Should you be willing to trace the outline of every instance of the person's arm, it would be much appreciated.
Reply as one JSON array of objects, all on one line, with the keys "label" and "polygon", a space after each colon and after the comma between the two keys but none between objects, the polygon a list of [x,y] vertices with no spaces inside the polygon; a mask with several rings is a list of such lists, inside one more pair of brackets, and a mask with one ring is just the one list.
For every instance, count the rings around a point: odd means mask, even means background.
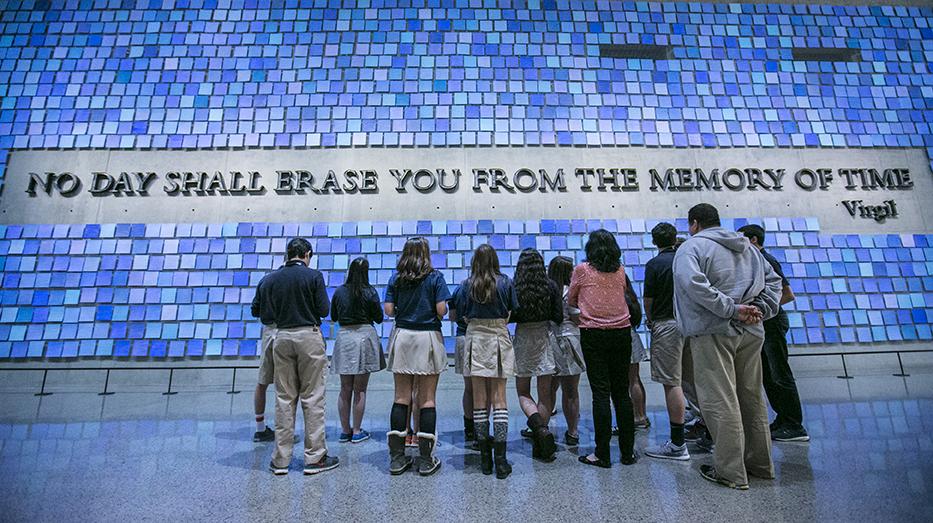
[{"label": "person's arm", "polygon": [[651,324],[651,312],[653,301],[655,294],[655,289],[654,285],[655,275],[654,264],[648,263],[645,268],[645,274],[643,286],[643,293],[644,315],[645,323],[649,328]]},{"label": "person's arm", "polygon": [[327,317],[330,311],[330,301],[328,297],[325,283],[322,275],[319,272],[314,280],[314,301],[317,307],[318,318],[321,319]]},{"label": "person's arm", "polygon": [[393,275],[388,282],[386,287],[383,308],[386,316],[395,318],[395,302],[396,298],[395,295],[396,291],[395,287],[396,279],[396,275]]},{"label": "person's arm", "polygon": [[578,265],[573,270],[568,292],[568,304],[573,308],[577,308],[582,275],[582,265]]},{"label": "person's arm", "polygon": [[691,300],[697,303],[718,317],[729,319],[740,319],[740,309],[732,298],[712,286],[707,277],[700,269],[698,259],[695,253],[682,250],[677,252],[674,262],[674,273],[677,290],[689,296]]},{"label": "person's arm", "polygon": [[449,289],[442,273],[436,271],[434,281],[435,311],[438,318],[441,319],[448,313],[448,306],[447,301],[451,298]]},{"label": "person's arm", "polygon": [[563,321],[563,302],[560,288],[552,282],[551,287],[552,292],[551,295],[551,315],[550,320],[559,326]]},{"label": "person's arm", "polygon": [[645,296],[643,299],[644,305],[644,316],[646,326],[651,326],[651,317],[650,313],[652,306],[653,302],[653,298]]},{"label": "person's arm", "polygon": [[384,316],[383,312],[377,292],[373,289],[371,294],[369,295],[370,299],[368,303],[370,308],[370,319],[375,323],[380,324],[384,321]]},{"label": "person's arm", "polygon": [[761,319],[765,320],[773,317],[777,314],[780,307],[780,301],[782,293],[782,278],[762,256],[764,272],[764,289],[753,299],[752,304],[760,310],[761,314]]},{"label": "person's arm", "polygon": [[784,284],[782,290],[780,302],[781,305],[791,302],[795,300],[795,296],[791,287],[789,284]]},{"label": "person's arm", "polygon": [[257,286],[255,295],[251,303],[251,313],[252,317],[257,318],[261,318],[261,300],[260,296],[262,283],[262,279]]},{"label": "person's arm", "polygon": [[331,311],[330,309],[331,317],[331,321],[334,323],[340,323],[339,312],[339,296],[340,292],[339,289],[334,293],[331,303]]}]

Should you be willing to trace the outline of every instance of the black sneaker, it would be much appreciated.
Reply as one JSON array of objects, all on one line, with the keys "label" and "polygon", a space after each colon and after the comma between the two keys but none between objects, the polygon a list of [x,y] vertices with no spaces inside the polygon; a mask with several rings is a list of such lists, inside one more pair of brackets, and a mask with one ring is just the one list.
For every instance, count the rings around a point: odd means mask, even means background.
[{"label": "black sneaker", "polygon": [[332,456],[326,456],[317,463],[304,465],[304,475],[312,475],[331,470],[337,468],[339,464],[339,458]]},{"label": "black sneaker", "polygon": [[253,442],[269,442],[275,440],[275,431],[267,426],[266,426],[264,430],[255,432],[253,438]]},{"label": "black sneaker", "polygon": [[520,433],[521,437],[525,438],[530,439],[533,437],[533,431],[529,428],[524,428],[520,430]]},{"label": "black sneaker", "polygon": [[807,442],[811,440],[807,432],[803,427],[795,428],[784,426],[772,432],[771,436],[774,441],[783,442]]},{"label": "black sneaker", "polygon": [[270,471],[272,471],[274,475],[286,475],[288,472],[288,467],[279,467],[275,466],[272,462],[270,462],[269,467]]},{"label": "black sneaker", "polygon": [[718,473],[712,465],[701,465],[699,469],[701,476],[709,481],[737,490],[749,490],[749,484],[737,484],[719,475]]},{"label": "black sneaker", "polygon": [[699,439],[694,442],[695,446],[702,452],[711,453],[714,451],[715,446],[710,434],[706,433]]},{"label": "black sneaker", "polygon": [[611,435],[614,436],[619,436],[620,432],[618,427],[616,426],[612,426],[611,431]]},{"label": "black sneaker", "polygon": [[705,435],[707,431],[707,427],[701,421],[697,421],[687,427],[685,431],[684,436],[685,441],[690,442],[695,442],[702,439]]},{"label": "black sneaker", "polygon": [[571,435],[568,430],[564,435],[564,441],[567,446],[575,447],[579,445],[579,435],[575,435],[577,436]]}]

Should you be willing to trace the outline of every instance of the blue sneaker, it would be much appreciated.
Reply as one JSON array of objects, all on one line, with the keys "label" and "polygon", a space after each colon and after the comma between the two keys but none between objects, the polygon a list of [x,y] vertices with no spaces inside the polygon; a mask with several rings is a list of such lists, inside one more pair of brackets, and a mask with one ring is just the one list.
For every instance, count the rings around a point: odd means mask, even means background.
[{"label": "blue sneaker", "polygon": [[370,434],[365,430],[361,429],[359,433],[353,434],[351,441],[353,443],[360,443],[369,439],[370,439]]},{"label": "blue sneaker", "polygon": [[347,433],[341,433],[339,437],[338,442],[342,443],[346,443],[351,441],[352,435],[353,434]]}]

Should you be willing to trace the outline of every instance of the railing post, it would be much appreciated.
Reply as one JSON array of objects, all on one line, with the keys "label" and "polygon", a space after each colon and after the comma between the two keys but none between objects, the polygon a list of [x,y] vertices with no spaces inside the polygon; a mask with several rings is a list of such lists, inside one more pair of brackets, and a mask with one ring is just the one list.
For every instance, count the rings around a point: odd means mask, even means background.
[{"label": "railing post", "polygon": [[892,376],[899,377],[908,377],[911,375],[907,373],[905,373],[902,361],[900,352],[896,350],[896,353],[898,360],[900,371],[900,373],[896,373]]},{"label": "railing post", "polygon": [[844,374],[840,376],[837,376],[837,378],[842,379],[853,379],[853,376],[850,376],[847,371],[847,368],[845,360],[845,355],[844,353],[840,353],[841,358],[844,371]]},{"label": "railing post", "polygon": [[231,390],[226,393],[229,394],[238,394],[241,392],[237,390],[236,389],[235,387],[236,383],[236,375],[237,367],[233,367],[233,377],[231,385]]},{"label": "railing post", "polygon": [[50,392],[45,392],[45,388],[48,371],[47,367],[43,372],[43,377],[40,392],[34,394],[34,396],[47,396],[53,394]]},{"label": "railing post", "polygon": [[110,370],[109,367],[106,371],[106,373],[104,389],[101,393],[98,393],[99,396],[105,396],[112,395],[115,393],[113,392],[108,391],[109,383]]},{"label": "railing post", "polygon": [[172,391],[172,386],[174,369],[172,367],[170,370],[169,382],[168,383],[168,388],[166,392],[162,393],[162,395],[174,395],[178,393]]}]

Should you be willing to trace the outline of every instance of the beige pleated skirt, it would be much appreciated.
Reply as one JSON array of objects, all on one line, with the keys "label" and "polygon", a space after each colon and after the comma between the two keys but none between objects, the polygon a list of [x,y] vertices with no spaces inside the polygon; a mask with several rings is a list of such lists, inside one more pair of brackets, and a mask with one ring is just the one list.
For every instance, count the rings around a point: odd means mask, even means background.
[{"label": "beige pleated skirt", "polygon": [[442,335],[439,331],[422,331],[410,330],[396,327],[392,330],[388,343],[387,369],[391,372],[399,374],[425,375],[440,374],[447,368],[447,357]]},{"label": "beige pleated skirt", "polygon": [[464,375],[475,377],[500,378],[508,378],[515,375],[515,358],[506,319],[471,319],[468,324],[467,331],[464,342]]},{"label": "beige pleated skirt", "polygon": [[549,321],[540,322],[518,323],[516,326],[515,335],[513,340],[516,365],[516,375],[520,377],[532,377],[546,375],[553,375],[556,371],[556,366],[553,349],[557,343]]}]

